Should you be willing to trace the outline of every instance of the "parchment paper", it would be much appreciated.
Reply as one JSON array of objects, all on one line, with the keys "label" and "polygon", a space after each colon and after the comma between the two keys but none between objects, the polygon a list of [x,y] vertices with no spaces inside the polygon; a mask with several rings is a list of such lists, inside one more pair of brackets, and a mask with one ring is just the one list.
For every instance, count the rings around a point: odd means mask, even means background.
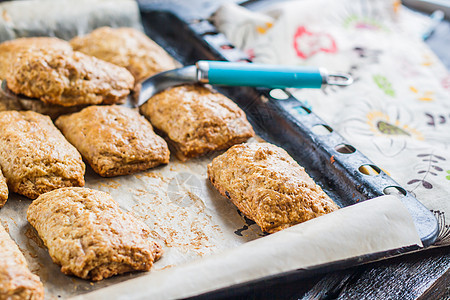
[{"label": "parchment paper", "polygon": [[[152,267],[152,272],[180,264],[234,247],[264,235],[256,225],[242,217],[228,200],[224,198],[210,185],[206,175],[206,166],[217,153],[183,163],[174,158],[168,165],[132,175],[112,178],[103,178],[95,174],[90,167],[87,166],[86,187],[109,192],[124,211],[132,211],[152,228],[152,237],[164,247],[164,256]],[[26,211],[31,200],[11,192],[8,201],[0,211],[0,220],[24,253],[30,265],[32,271],[39,275],[45,286],[47,298],[66,297],[97,289],[144,274],[138,273],[116,277],[95,284],[62,274],[59,269],[51,260],[47,251],[33,229],[26,221]]]},{"label": "parchment paper", "polygon": [[[95,283],[64,275],[52,261],[41,241],[26,220],[26,211],[31,200],[12,193],[7,203],[0,211],[0,220],[25,255],[32,271],[39,275],[44,284],[47,299],[67,298],[77,296],[95,299],[102,298],[165,298],[184,297],[268,275],[364,254],[413,245],[421,245],[410,216],[404,206],[396,198],[390,197],[365,202],[333,213],[266,237],[255,224],[241,215],[233,205],[209,184],[206,174],[206,166],[218,153],[183,163],[173,158],[168,165],[132,175],[113,178],[101,178],[88,167],[86,177],[86,187],[109,192],[125,211],[131,211],[149,225],[153,233],[153,238],[163,246],[165,253],[149,272],[122,275]],[[43,35],[52,35],[67,39],[103,25],[140,27],[136,2],[127,0],[105,1],[24,1],[0,4],[0,41],[20,36]]]},{"label": "parchment paper", "polygon": [[[218,152],[207,156],[183,163],[174,158],[168,165],[137,174],[112,178],[101,178],[88,167],[86,177],[86,187],[109,192],[124,211],[131,211],[148,224],[152,231],[152,237],[162,245],[165,252],[162,258],[156,262],[150,272],[129,274],[115,277],[95,283],[64,275],[52,261],[42,243],[26,220],[26,210],[31,200],[12,194],[6,205],[0,211],[0,219],[25,255],[32,271],[39,275],[45,286],[47,299],[60,297],[65,298],[93,291],[98,291],[88,297],[95,299],[107,297],[117,298],[119,294],[125,298],[168,298],[186,296],[272,274],[340,259],[412,245],[421,245],[410,216],[399,200],[392,196],[365,202],[316,219],[275,234],[265,236],[255,224],[241,215],[230,201],[220,195],[207,180],[206,166]],[[120,285],[104,290],[98,290],[138,276],[137,281],[127,281]]]},{"label": "parchment paper", "polygon": [[414,225],[401,201],[393,196],[383,196],[332,213],[295,226],[263,238],[252,241],[228,251],[199,260],[192,263],[147,275],[134,280],[123,283],[79,297],[73,299],[125,298],[130,299],[171,299],[192,296],[205,292],[279,273],[312,266],[370,253],[375,253],[412,244],[421,244],[414,229]]}]

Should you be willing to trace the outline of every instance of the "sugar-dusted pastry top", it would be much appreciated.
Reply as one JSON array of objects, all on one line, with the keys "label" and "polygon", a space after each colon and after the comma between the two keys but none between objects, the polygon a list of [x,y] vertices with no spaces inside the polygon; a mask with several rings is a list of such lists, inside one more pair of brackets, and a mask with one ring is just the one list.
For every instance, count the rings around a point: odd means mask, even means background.
[{"label": "sugar-dusted pastry top", "polygon": [[234,146],[223,154],[215,158],[208,166],[208,176],[211,182],[221,194],[230,199],[244,215],[255,221],[265,232],[272,233],[294,225],[331,212],[339,208],[311,178],[299,164],[284,150],[274,145],[267,143],[248,143]]},{"label": "sugar-dusted pastry top", "polygon": [[17,54],[21,52],[26,50],[41,49],[52,49],[66,51],[71,52],[72,48],[68,42],[57,38],[51,37],[29,37],[27,38],[20,38],[12,40],[7,41],[0,43],[0,80],[4,79],[9,68],[11,62],[15,60]]},{"label": "sugar-dusted pastry top", "polygon": [[76,37],[69,42],[75,50],[126,68],[132,73],[137,83],[138,82],[156,73],[176,68],[177,66],[174,60],[167,53],[167,52],[143,33],[133,28],[119,28],[101,27],[84,36]]},{"label": "sugar-dusted pastry top", "polygon": [[77,113],[59,117],[55,123],[60,129],[68,140],[75,146],[89,163],[96,173],[106,177],[129,174],[157,166],[169,162],[170,155],[167,144],[164,139],[155,134],[150,123],[134,109],[115,105],[111,106],[90,106]]},{"label": "sugar-dusted pastry top", "polygon": [[21,94],[33,98],[37,98],[46,103],[57,104],[63,106],[69,106],[93,104],[106,104],[123,103],[134,85],[134,78],[126,69],[79,52],[34,49],[27,51],[21,52],[12,64],[6,75],[7,85],[10,90],[17,94]]},{"label": "sugar-dusted pastry top", "polygon": [[107,193],[85,188],[62,188],[42,195],[30,204],[27,213],[27,219],[36,230],[48,249],[51,257],[56,264],[60,265],[63,273],[97,281],[121,273],[139,270],[148,271],[156,260],[162,255],[162,247],[151,239],[151,232],[147,225],[129,213],[122,212],[117,202]]},{"label": "sugar-dusted pastry top", "polygon": [[10,190],[34,199],[43,193],[65,186],[84,186],[84,180],[85,166],[79,153],[64,137],[60,131],[55,127],[49,117],[30,111],[23,112],[11,111],[0,112],[0,166],[6,179]]},{"label": "sugar-dusted pastry top", "polygon": [[3,207],[6,202],[8,198],[8,189],[6,181],[0,167],[0,208]]},{"label": "sugar-dusted pastry top", "polygon": [[26,260],[22,253],[1,224],[0,222],[0,299],[17,300],[27,299],[34,300],[44,299],[44,289],[39,277],[33,274],[29,269]]},{"label": "sugar-dusted pastry top", "polygon": [[225,149],[235,144],[243,142],[255,134],[244,113],[232,100],[221,94],[212,91],[200,85],[184,85],[167,90],[157,94],[141,107],[141,112],[151,121],[152,125],[163,133],[176,150],[175,154],[182,160],[193,157],[199,156],[210,151]]}]

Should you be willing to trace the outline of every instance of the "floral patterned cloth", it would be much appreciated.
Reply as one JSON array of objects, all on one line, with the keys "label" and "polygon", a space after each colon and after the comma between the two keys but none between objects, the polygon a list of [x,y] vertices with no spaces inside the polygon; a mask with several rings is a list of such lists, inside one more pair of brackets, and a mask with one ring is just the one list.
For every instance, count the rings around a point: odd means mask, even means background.
[{"label": "floral patterned cloth", "polygon": [[450,245],[450,73],[421,39],[421,35],[429,24],[429,19],[414,13],[402,7],[399,1],[385,0],[340,0],[304,0],[278,3],[263,12],[254,12],[233,4],[226,4],[217,11],[213,18],[215,24],[233,44],[246,52],[254,62],[325,67],[329,70],[351,73],[355,80],[354,84],[348,87],[329,86],[319,90],[309,89],[293,90],[295,97],[307,103],[316,113],[352,144],[431,210],[439,220],[440,232],[436,245]]}]

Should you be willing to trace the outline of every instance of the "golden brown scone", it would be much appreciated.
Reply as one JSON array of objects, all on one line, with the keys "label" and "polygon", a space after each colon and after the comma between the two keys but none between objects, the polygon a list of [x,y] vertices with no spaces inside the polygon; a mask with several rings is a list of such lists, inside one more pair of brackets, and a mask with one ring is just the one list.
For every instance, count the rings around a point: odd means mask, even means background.
[{"label": "golden brown scone", "polygon": [[10,237],[1,224],[0,225],[0,300],[17,300],[28,299],[33,300],[44,299],[44,289],[39,277],[31,273],[24,256],[15,243]]},{"label": "golden brown scone", "polygon": [[150,239],[150,229],[142,222],[129,213],[125,213],[120,210],[118,203],[114,201],[110,195],[104,192],[83,188],[62,188],[42,195],[29,206],[27,213],[27,219],[36,230],[48,249],[52,260],[60,266],[63,273],[97,281],[121,273],[138,270],[149,271],[152,265],[162,254],[162,249],[160,245]]},{"label": "golden brown scone", "polygon": [[47,115],[53,120],[61,115],[76,112],[81,110],[86,105],[70,106],[63,106],[54,104],[50,104],[23,97],[18,96],[12,93],[6,92],[0,89],[0,111],[13,110],[31,110],[42,114]]},{"label": "golden brown scone", "polygon": [[248,143],[234,146],[223,154],[215,158],[208,166],[208,177],[218,191],[232,201],[243,214],[253,220],[266,232],[271,233],[334,211],[339,208],[310,177],[298,163],[292,159],[286,151],[274,145],[267,143]]},{"label": "golden brown scone", "polygon": [[2,80],[6,78],[6,74],[9,68],[11,62],[15,60],[17,54],[25,50],[42,49],[52,49],[72,52],[72,48],[68,42],[57,38],[51,37],[31,37],[29,38],[20,38],[12,40],[7,41],[0,43],[0,79]]},{"label": "golden brown scone", "polygon": [[6,181],[0,168],[0,208],[4,206],[8,198],[8,190]]},{"label": "golden brown scone", "polygon": [[169,162],[170,156],[167,144],[162,138],[155,134],[150,123],[134,109],[120,106],[93,106],[84,108],[81,112],[59,117],[55,123],[65,136],[80,152],[97,174],[108,177],[128,174],[148,169]]},{"label": "golden brown scone", "polygon": [[57,104],[63,106],[69,106],[95,104],[106,104],[123,103],[134,85],[134,78],[126,69],[79,52],[69,52],[38,49],[40,50],[25,51],[20,53],[6,74],[7,87],[15,93],[24,95],[33,98],[37,98],[46,103]]},{"label": "golden brown scone", "polygon": [[42,114],[47,115],[53,120],[61,115],[76,112],[80,110],[86,106],[81,105],[77,106],[63,106],[54,104],[50,104],[23,97],[18,96],[12,93],[6,92],[0,89],[0,111],[11,110],[31,110]]},{"label": "golden brown scone", "polygon": [[186,85],[170,89],[157,94],[141,107],[141,113],[147,117],[155,128],[159,130],[168,138],[169,142],[175,149],[175,153],[179,159],[184,160],[204,154],[210,151],[225,149],[235,144],[243,142],[255,134],[243,111],[232,101],[223,95],[212,91],[200,85]]},{"label": "golden brown scone", "polygon": [[101,27],[82,37],[76,37],[70,41],[73,49],[109,62],[128,69],[133,75],[137,83],[146,78],[157,73],[171,69],[177,68],[176,62],[167,53],[167,52],[143,33],[133,28],[119,28]]},{"label": "golden brown scone", "polygon": [[[8,68],[9,69],[11,62],[14,62],[17,54],[23,51],[35,49],[52,49],[64,51],[72,51],[72,48],[68,42],[57,38],[49,37],[32,37],[30,38],[21,38],[0,43],[0,80],[5,79]],[[36,105],[35,102],[42,103],[39,101],[29,101],[25,103],[15,97],[10,97],[1,91],[0,92],[0,111],[11,110],[33,110],[41,113],[46,114],[49,109],[44,105]],[[64,107],[52,107],[50,113],[54,115],[57,114],[65,113]]]},{"label": "golden brown scone", "polygon": [[64,137],[58,129],[54,126],[49,117],[30,111],[23,112],[11,111],[0,112],[0,166],[6,179],[10,190],[33,199],[44,193],[61,187],[72,186],[83,186],[85,167],[80,154]]}]

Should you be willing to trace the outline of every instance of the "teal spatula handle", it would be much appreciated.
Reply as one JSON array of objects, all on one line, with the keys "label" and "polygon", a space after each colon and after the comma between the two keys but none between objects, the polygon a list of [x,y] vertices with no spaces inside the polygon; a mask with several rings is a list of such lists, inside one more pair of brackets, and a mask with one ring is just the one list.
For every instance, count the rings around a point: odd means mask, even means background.
[{"label": "teal spatula handle", "polygon": [[321,69],[308,67],[271,65],[251,63],[237,63],[217,61],[197,61],[198,77],[201,82],[220,85],[243,86],[281,88],[293,87],[298,88],[320,88],[323,84],[327,83],[327,75],[325,71]]}]

